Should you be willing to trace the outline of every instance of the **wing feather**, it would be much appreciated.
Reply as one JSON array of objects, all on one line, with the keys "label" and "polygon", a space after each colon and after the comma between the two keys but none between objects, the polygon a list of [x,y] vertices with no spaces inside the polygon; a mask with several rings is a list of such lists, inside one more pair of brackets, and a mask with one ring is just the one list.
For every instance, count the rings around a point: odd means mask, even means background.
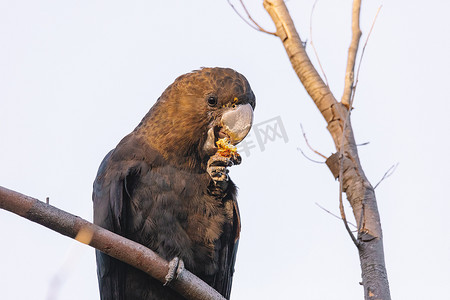
[{"label": "wing feather", "polygon": [[[126,210],[130,200],[130,194],[127,179],[132,173],[134,177],[141,169],[144,163],[142,159],[136,159],[136,155],[128,157],[132,153],[136,153],[132,146],[135,143],[129,143],[132,139],[128,136],[114,149],[107,154],[100,166],[93,187],[94,223],[104,228],[121,235],[125,235],[126,231]],[[126,282],[125,275],[127,266],[123,263],[97,250],[96,249],[97,270],[101,299],[116,299],[120,300],[125,299],[124,291]]]},{"label": "wing feather", "polygon": [[220,270],[217,274],[215,278],[213,287],[227,299],[231,298],[230,297],[237,251],[239,242],[240,230],[241,227],[239,211],[236,198],[236,186],[230,181],[230,187],[227,198],[231,205],[230,206],[232,217],[229,224],[225,226],[223,234],[221,238],[221,245],[219,265]]}]

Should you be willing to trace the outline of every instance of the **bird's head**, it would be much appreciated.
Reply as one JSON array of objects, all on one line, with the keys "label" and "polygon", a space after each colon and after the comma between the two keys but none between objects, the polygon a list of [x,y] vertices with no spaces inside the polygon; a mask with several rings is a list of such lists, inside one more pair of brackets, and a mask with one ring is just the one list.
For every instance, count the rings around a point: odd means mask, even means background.
[{"label": "bird's head", "polygon": [[204,166],[207,159],[217,151],[216,141],[221,138],[227,137],[234,146],[242,141],[251,129],[253,118],[253,112],[256,103],[255,97],[246,78],[236,71],[226,68],[202,68],[202,69],[180,76],[167,88],[138,127],[137,130],[141,131],[152,147],[156,148],[165,158],[187,167],[195,167]]}]

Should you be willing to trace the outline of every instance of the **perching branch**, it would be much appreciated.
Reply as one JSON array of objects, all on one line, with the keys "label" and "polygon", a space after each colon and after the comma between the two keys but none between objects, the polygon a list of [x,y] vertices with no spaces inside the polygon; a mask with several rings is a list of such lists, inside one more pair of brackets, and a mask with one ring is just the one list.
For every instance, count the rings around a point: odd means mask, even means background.
[{"label": "perching branch", "polygon": [[[360,258],[365,299],[373,300],[377,299],[390,300],[390,294],[384,258],[383,242],[381,224],[374,190],[364,173],[360,163],[356,144],[353,133],[350,116],[354,94],[353,76],[354,72],[355,59],[361,34],[359,27],[360,0],[354,0],[352,29],[353,33],[352,43],[349,48],[345,91],[342,102],[338,102],[320,76],[310,60],[294,25],[291,17],[283,0],[264,0],[264,7],[271,17],[277,29],[277,35],[282,42],[294,70],[308,93],[318,108],[327,123],[327,128],[334,141],[337,153],[328,158],[326,162],[333,174],[340,182],[340,205],[343,221],[358,249]],[[346,193],[347,198],[352,208],[358,230],[356,238],[348,227],[343,209],[342,192]]]},{"label": "perching branch", "polygon": [[[139,244],[91,223],[81,218],[54,207],[38,200],[0,186],[0,208],[7,210],[27,219],[42,225],[64,235],[77,240],[101,251],[134,267],[143,271],[163,283],[166,281],[165,277],[168,272],[169,265],[167,261],[151,250]],[[179,274],[177,278],[170,282],[169,287],[175,290],[186,298],[193,300],[226,300],[217,291],[184,268]]]}]

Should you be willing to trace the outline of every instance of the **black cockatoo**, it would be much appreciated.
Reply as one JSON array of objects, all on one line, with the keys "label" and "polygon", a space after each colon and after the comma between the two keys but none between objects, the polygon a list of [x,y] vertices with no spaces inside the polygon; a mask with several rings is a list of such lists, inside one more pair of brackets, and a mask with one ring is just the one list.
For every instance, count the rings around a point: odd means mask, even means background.
[{"label": "black cockatoo", "polygon": [[[224,156],[218,154],[217,140],[228,141],[232,147],[241,141],[248,133],[252,125],[255,97],[246,78],[234,70],[225,68],[203,68],[179,77],[167,88],[133,132],[122,139],[115,149],[107,154],[100,166],[93,188],[94,223],[148,247],[167,260],[180,259],[188,269],[229,299],[240,229],[240,223],[235,184],[229,179],[227,167],[240,163],[240,155]],[[97,269],[101,299],[107,300],[120,299],[184,299],[180,295],[143,272],[97,251]]]}]

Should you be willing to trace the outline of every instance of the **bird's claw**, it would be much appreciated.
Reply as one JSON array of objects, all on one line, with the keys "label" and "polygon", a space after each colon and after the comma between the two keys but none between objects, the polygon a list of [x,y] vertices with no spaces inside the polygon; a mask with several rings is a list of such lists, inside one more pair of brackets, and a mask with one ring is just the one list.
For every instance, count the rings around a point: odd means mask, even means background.
[{"label": "bird's claw", "polygon": [[221,196],[226,189],[227,189],[228,185],[229,176],[228,175],[229,171],[227,168],[234,165],[233,161],[229,158],[216,154],[211,156],[207,164],[207,171],[210,176],[212,180],[213,184],[210,188],[211,193],[216,196]]},{"label": "bird's claw", "polygon": [[165,277],[165,282],[162,286],[166,286],[170,284],[173,280],[177,278],[184,268],[184,262],[180,258],[176,257],[169,262],[169,267],[167,275]]},{"label": "bird's claw", "polygon": [[208,165],[213,166],[222,166],[229,167],[234,165],[235,164],[233,160],[231,158],[222,156],[217,154],[216,154],[212,156],[211,156],[208,162]]},{"label": "bird's claw", "polygon": [[207,171],[213,180],[215,184],[217,184],[221,182],[227,182],[229,178],[228,176],[229,170],[226,168],[234,165],[233,161],[231,159],[216,154],[216,155],[211,156],[211,157],[208,162],[207,167]]},{"label": "bird's claw", "polygon": [[228,181],[229,177],[228,176],[229,171],[226,167],[222,166],[212,166],[208,168],[208,172],[213,180],[217,183],[217,182],[221,182],[224,181],[224,182]]}]

